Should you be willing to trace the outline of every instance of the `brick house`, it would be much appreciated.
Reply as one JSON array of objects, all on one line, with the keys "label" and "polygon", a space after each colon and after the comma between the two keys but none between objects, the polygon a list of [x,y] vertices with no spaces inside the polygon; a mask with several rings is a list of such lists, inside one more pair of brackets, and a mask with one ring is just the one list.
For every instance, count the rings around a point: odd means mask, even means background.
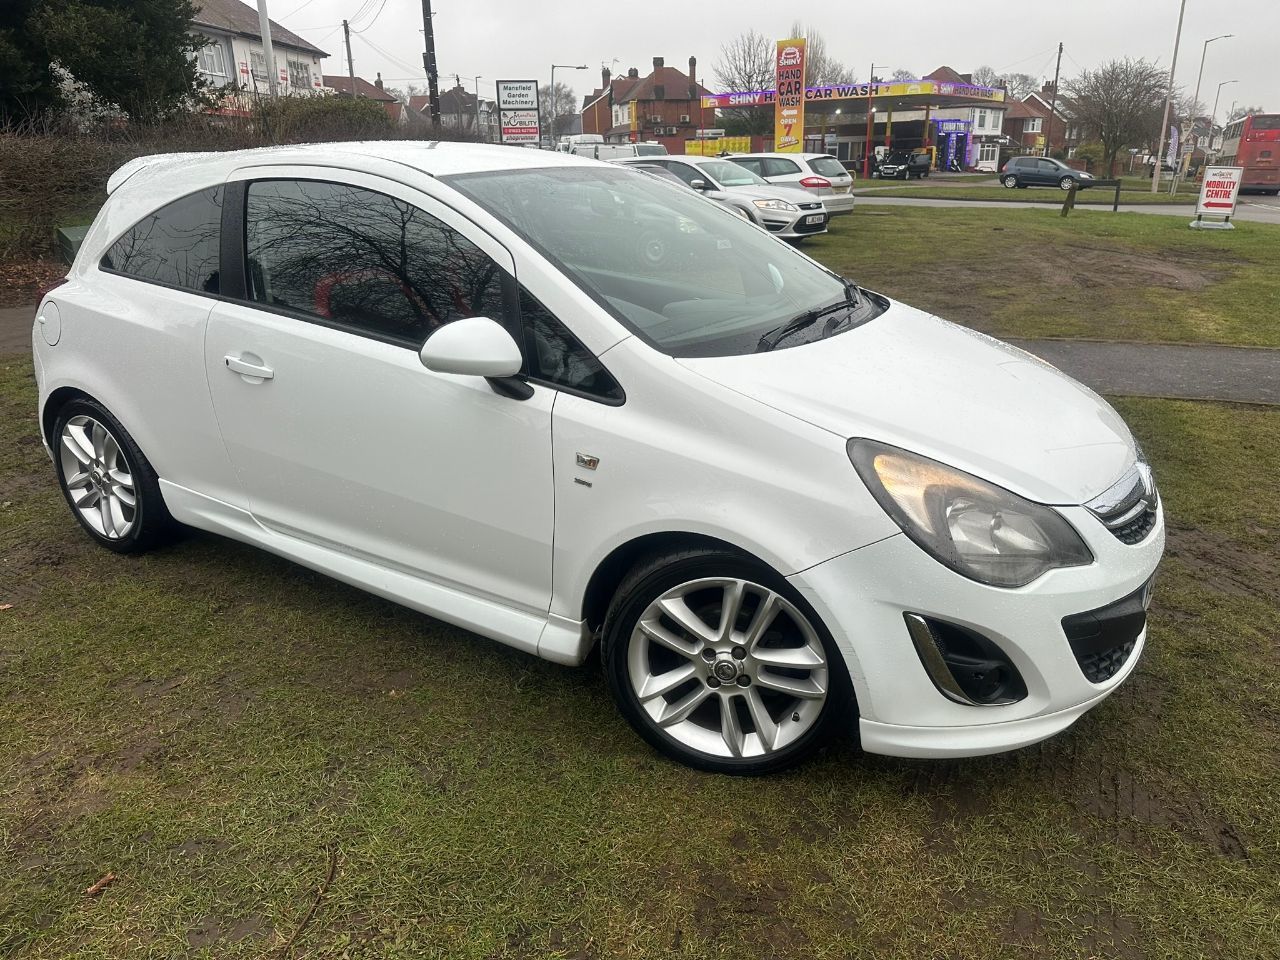
[{"label": "brick house", "polygon": [[[409,113],[405,105],[384,89],[380,73],[375,82],[371,83],[361,77],[354,77],[354,96],[361,99],[368,99],[379,103],[392,121],[399,126],[407,125],[409,118]],[[340,96],[353,96],[353,87],[351,79],[348,75],[325,75],[323,78],[325,90]]]},{"label": "brick house", "polygon": [[[1072,118],[1069,99],[1059,94],[1054,102],[1054,88],[1052,82],[1045,82],[1040,91],[1029,94],[1020,101],[1012,101],[1005,114],[1003,131],[1014,153],[1039,155],[1046,154],[1046,134],[1053,139],[1048,145],[1047,156],[1059,153],[1070,158],[1083,139],[1081,125]],[[1049,123],[1051,101],[1053,104],[1053,123]]]},{"label": "brick house", "polygon": [[602,71],[602,85],[585,98],[581,113],[583,134],[601,134],[607,142],[618,143],[647,141],[662,143],[671,154],[683,154],[685,140],[693,137],[701,125],[712,126],[715,122],[714,110],[703,115],[700,98],[709,92],[696,81],[696,58],[690,56],[688,74],[666,66],[662,57],[653,57],[653,71],[643,79],[636,68],[631,68],[625,77],[612,78],[607,68]]}]

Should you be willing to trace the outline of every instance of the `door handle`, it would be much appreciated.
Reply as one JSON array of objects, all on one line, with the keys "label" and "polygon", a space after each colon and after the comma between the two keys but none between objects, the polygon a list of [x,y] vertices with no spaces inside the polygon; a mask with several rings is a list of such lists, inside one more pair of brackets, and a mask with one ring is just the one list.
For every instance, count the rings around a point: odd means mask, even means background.
[{"label": "door handle", "polygon": [[274,375],[273,369],[265,365],[252,363],[234,355],[228,355],[223,358],[227,368],[233,372],[243,376],[267,380],[273,379]]}]

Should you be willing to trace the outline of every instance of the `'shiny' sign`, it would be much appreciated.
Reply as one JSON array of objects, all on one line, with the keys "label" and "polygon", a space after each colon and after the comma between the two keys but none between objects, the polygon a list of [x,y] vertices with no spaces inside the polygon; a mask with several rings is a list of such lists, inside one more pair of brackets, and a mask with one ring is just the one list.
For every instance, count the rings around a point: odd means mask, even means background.
[{"label": "'shiny' sign", "polygon": [[1244,168],[1238,167],[1208,166],[1205,171],[1196,211],[1197,215],[1217,215],[1229,217],[1233,215]]}]

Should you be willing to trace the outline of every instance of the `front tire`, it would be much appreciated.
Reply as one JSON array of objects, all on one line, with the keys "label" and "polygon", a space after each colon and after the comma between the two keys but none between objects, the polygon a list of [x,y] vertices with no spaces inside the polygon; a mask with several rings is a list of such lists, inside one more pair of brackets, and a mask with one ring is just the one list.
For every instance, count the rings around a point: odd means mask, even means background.
[{"label": "front tire", "polygon": [[1076,185],[1077,181],[1073,177],[1065,176],[1060,179],[1058,186],[1064,191],[1067,191]]},{"label": "front tire", "polygon": [[121,554],[144,552],[170,538],[174,525],[162,498],[156,473],[131,436],[104,406],[88,398],[71,401],[58,412],[51,437],[58,480],[71,511],[86,532],[100,545]]},{"label": "front tire", "polygon": [[693,549],[658,557],[638,567],[621,583],[605,622],[602,659],[611,694],[625,718],[642,738],[664,755],[700,770],[739,775],[762,774],[793,766],[812,752],[847,715],[852,698],[845,667],[832,639],[810,607],[787,581],[760,563],[720,550]]}]

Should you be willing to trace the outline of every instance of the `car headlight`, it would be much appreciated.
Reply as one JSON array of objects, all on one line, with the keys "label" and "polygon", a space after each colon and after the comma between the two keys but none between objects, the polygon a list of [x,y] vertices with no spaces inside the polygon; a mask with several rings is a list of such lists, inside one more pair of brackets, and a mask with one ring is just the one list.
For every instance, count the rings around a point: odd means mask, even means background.
[{"label": "car headlight", "polygon": [[879,504],[913,541],[950,569],[978,582],[1001,587],[1019,587],[1031,582],[1052,568],[1088,565],[1095,558],[1071,524],[1052,507],[1029,501],[1003,488],[923,456],[875,441],[852,439],[847,452],[857,472]]},{"label": "car headlight", "polygon": [[758,208],[790,212],[798,212],[799,208],[795,205],[785,201],[776,199],[770,199],[766,200],[757,200],[753,201]]}]

